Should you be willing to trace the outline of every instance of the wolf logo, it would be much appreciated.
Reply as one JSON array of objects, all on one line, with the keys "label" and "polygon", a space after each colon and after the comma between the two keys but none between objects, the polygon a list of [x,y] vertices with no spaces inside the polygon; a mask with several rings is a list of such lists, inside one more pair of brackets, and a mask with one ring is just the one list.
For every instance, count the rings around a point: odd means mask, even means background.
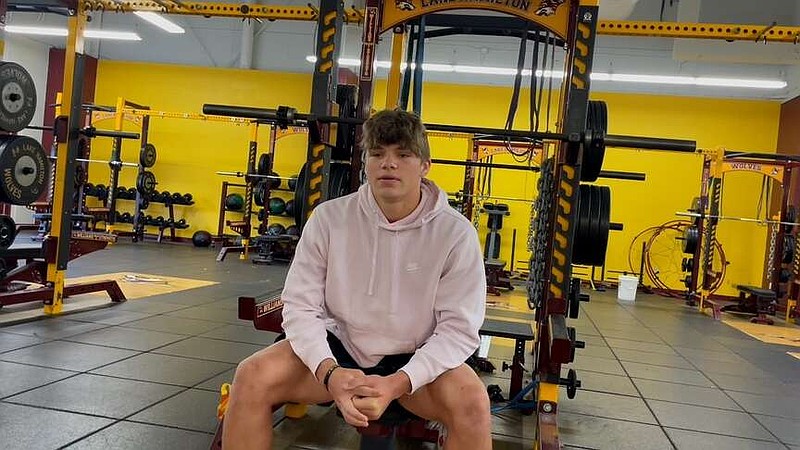
[{"label": "wolf logo", "polygon": [[415,7],[411,0],[395,0],[395,4],[398,9],[402,11],[411,11],[415,9]]},{"label": "wolf logo", "polygon": [[542,0],[540,7],[536,10],[535,15],[542,16],[551,16],[555,14],[557,10],[566,0]]}]

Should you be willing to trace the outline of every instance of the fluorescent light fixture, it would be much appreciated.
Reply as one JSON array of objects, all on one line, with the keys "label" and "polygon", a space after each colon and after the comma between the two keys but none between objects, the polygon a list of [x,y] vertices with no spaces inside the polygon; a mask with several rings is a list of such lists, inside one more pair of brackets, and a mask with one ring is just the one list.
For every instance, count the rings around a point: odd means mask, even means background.
[{"label": "fluorescent light fixture", "polygon": [[[787,82],[780,80],[750,79],[681,76],[647,75],[593,72],[590,77],[594,81],[675,85],[762,89],[783,89],[787,87]],[[517,69],[511,68],[423,63],[423,70],[433,72],[513,76],[517,75]],[[560,71],[548,71],[536,70],[536,77],[563,79],[564,73]],[[348,67],[360,67],[360,60],[349,58],[341,58],[338,64]],[[375,61],[375,68],[391,68],[391,61]],[[305,57],[306,61],[313,63],[316,62],[316,57],[312,55]],[[531,69],[524,69],[521,74],[527,77],[531,75]],[[407,64],[402,62],[400,70],[406,70]],[[416,66],[412,62],[411,69]]]},{"label": "fluorescent light fixture", "polygon": [[166,18],[162,15],[155,12],[145,11],[137,11],[133,13],[142,19],[171,34],[180,34],[185,33],[185,29]]},{"label": "fluorescent light fixture", "polygon": [[[62,28],[48,27],[29,26],[7,25],[4,30],[9,33],[18,34],[46,36],[57,36],[66,37],[68,33],[67,29]],[[135,41],[141,41],[141,38],[135,33],[131,32],[100,30],[85,30],[84,35],[85,38],[107,39]]]}]

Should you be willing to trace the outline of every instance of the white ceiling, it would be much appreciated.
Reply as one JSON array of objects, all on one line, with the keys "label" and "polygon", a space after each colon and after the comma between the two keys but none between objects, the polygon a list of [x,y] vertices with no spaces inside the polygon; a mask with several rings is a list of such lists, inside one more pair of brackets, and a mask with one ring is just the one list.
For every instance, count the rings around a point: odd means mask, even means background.
[{"label": "white ceiling", "polygon": [[[725,42],[655,38],[631,38],[599,36],[596,45],[594,71],[601,72],[664,75],[679,75],[786,80],[790,86],[782,90],[762,90],[599,82],[592,83],[595,91],[629,92],[786,100],[800,94],[800,46],[789,44],[758,44],[751,42]],[[90,28],[135,31],[144,39],[139,42],[89,41],[86,52],[104,59],[157,62],[219,67],[239,67],[244,22],[234,19],[169,16],[186,29],[186,34],[169,35],[132,14],[94,13]],[[666,0],[664,21],[674,20],[768,25],[774,21],[781,25],[800,25],[800,2],[793,0]],[[309,73],[313,67],[304,57],[313,54],[315,24],[308,22],[282,22],[253,23],[255,33],[252,69]],[[489,38],[481,36],[455,36],[433,39],[426,43],[426,62],[514,68],[516,64],[519,40],[512,38]],[[662,0],[601,0],[601,18],[635,3],[629,20],[659,20]],[[459,75],[429,72],[424,76],[427,81],[511,86],[514,77],[493,75]],[[14,25],[46,24],[64,26],[65,18],[50,14],[9,13],[8,23]],[[360,51],[360,30],[348,25],[342,57],[358,58]],[[36,38],[39,42],[63,47],[63,38]],[[379,48],[378,60],[388,60],[388,41]],[[305,6],[308,0],[284,0],[275,4]],[[378,70],[378,77],[386,73]]]}]

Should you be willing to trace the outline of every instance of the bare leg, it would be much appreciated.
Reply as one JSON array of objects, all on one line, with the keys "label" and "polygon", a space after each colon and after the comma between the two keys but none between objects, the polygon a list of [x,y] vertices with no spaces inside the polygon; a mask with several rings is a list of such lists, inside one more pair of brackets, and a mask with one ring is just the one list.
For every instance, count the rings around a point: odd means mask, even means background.
[{"label": "bare leg", "polygon": [[417,390],[413,395],[401,397],[398,401],[404,408],[425,419],[437,421],[445,425],[448,434],[445,446],[447,450],[469,449],[474,450],[488,450],[492,449],[490,404],[485,386],[475,372],[463,363],[460,367],[448,371],[439,376],[435,381]]},{"label": "bare leg", "polygon": [[252,355],[238,365],[232,386],[230,399],[223,426],[223,445],[225,450],[255,449],[262,450],[272,449],[272,407],[287,402],[315,404],[332,400],[324,386],[317,381],[312,373],[295,354],[288,341],[281,341]]}]

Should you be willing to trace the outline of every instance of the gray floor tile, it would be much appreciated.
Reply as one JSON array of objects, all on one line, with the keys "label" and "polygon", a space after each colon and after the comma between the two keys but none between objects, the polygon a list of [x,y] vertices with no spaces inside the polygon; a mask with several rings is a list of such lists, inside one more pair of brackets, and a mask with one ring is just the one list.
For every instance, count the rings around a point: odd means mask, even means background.
[{"label": "gray floor tile", "polygon": [[800,428],[798,428],[798,423],[796,419],[789,419],[785,418],[760,415],[753,415],[757,420],[777,437],[781,441],[785,443],[800,446]]},{"label": "gray floor tile", "polygon": [[203,432],[214,433],[218,423],[216,413],[219,397],[214,393],[201,390],[192,389],[181,393],[167,400],[145,410],[129,418],[127,420],[154,424],[171,426]]},{"label": "gray floor tile", "polygon": [[638,350],[622,349],[616,349],[614,352],[620,361],[627,361],[660,366],[688,369],[694,369],[690,363],[681,356],[647,352]]},{"label": "gray floor tile", "polygon": [[44,340],[40,338],[10,333],[4,333],[0,331],[0,353],[6,352],[17,349],[38,344],[44,342]]},{"label": "gray floor tile", "polygon": [[800,419],[800,397],[796,394],[789,392],[782,396],[768,396],[731,391],[728,394],[747,411],[752,413],[791,418]]},{"label": "gray floor tile", "polygon": [[65,340],[103,346],[113,347],[141,351],[148,351],[186,338],[186,335],[159,332],[157,331],[137,329],[114,326],[91,332],[65,338]]},{"label": "gray floor tile", "polygon": [[131,322],[124,324],[124,327],[165,332],[188,335],[197,335],[225,325],[222,323],[160,315],[140,320]]},{"label": "gray floor tile", "polygon": [[634,382],[641,392],[642,396],[647,399],[652,399],[659,400],[725,409],[737,411],[742,411],[733,400],[721,390],[714,388],[709,388],[658,381],[639,379],[634,379]]},{"label": "gray floor tile", "polygon": [[727,349],[719,351],[696,349],[675,346],[675,349],[678,353],[688,360],[692,362],[720,361],[727,362],[745,362],[745,360],[735,353]]},{"label": "gray floor tile", "polygon": [[106,327],[108,325],[74,321],[65,319],[60,318],[50,318],[11,326],[2,328],[4,332],[18,334],[46,339],[57,339],[87,332]]},{"label": "gray floor tile", "polygon": [[602,343],[601,339],[588,339],[586,343],[586,347],[582,349],[577,349],[576,352],[577,357],[588,356],[599,358],[612,359],[616,359],[610,348]]},{"label": "gray floor tile", "polygon": [[91,322],[109,325],[116,325],[137,320],[140,320],[153,315],[152,313],[146,313],[119,309],[116,307],[110,307],[97,310],[69,315],[70,320],[86,322]]},{"label": "gray floor tile", "polygon": [[165,315],[193,319],[204,320],[214,322],[219,322],[236,325],[246,324],[246,322],[238,318],[238,310],[216,308],[212,306],[198,306],[196,307],[186,308],[167,313]]},{"label": "gray floor tile", "polygon": [[713,387],[713,385],[703,374],[698,371],[636,363],[624,361],[622,364],[632,378],[637,378],[686,384],[700,386]]},{"label": "gray floor tile", "polygon": [[107,377],[89,374],[82,374],[21,394],[6,399],[6,401],[68,411],[121,419],[182,390],[180,387]]},{"label": "gray floor tile", "polygon": [[588,371],[604,373],[615,375],[624,375],[625,373],[622,367],[618,361],[609,359],[581,355],[576,357],[575,361],[568,366],[580,371]]},{"label": "gray floor tile", "polygon": [[664,341],[654,333],[642,329],[640,324],[637,325],[626,330],[603,330],[602,328],[598,328],[604,337],[614,339],[622,339],[633,340],[638,342],[647,343],[664,344]]},{"label": "gray floor tile", "polygon": [[184,305],[179,305],[168,303],[145,300],[130,300],[120,305],[116,309],[137,312],[148,314],[163,314],[169,312],[178,310],[187,307]]},{"label": "gray floor tile", "polygon": [[735,391],[752,393],[766,395],[782,395],[786,390],[785,385],[778,380],[770,376],[754,377],[743,377],[732,375],[713,373],[708,373],[706,376],[721,388],[727,391]]},{"label": "gray floor tile", "polygon": [[154,450],[170,449],[179,450],[192,450],[209,448],[213,436],[209,434],[145,424],[123,421],[115,424],[68,447],[69,450],[105,450],[109,449]]},{"label": "gray floor tile", "polygon": [[666,432],[674,443],[678,450],[692,450],[703,449],[726,450],[785,450],[786,447],[779,443],[753,440],[715,434],[669,428],[665,428]]},{"label": "gray floor tile", "polygon": [[201,389],[219,393],[221,387],[223,383],[232,383],[235,371],[235,368],[224,372],[212,378],[201,383],[194,388]]},{"label": "gray floor tile", "polygon": [[665,450],[673,448],[664,432],[658,426],[596,417],[565,412],[560,412],[559,417],[559,432],[561,436],[562,443],[567,445],[595,449],[644,450]]},{"label": "gray floor tile", "polygon": [[609,338],[605,340],[612,349],[623,349],[636,350],[653,353],[660,353],[674,355],[677,353],[671,347],[665,344],[660,344],[630,340]]},{"label": "gray floor tile", "polygon": [[97,346],[78,343],[59,341],[53,341],[42,344],[17,350],[11,352],[0,354],[0,360],[22,363],[75,371],[86,371],[138,354],[134,351]]},{"label": "gray floor tile", "polygon": [[0,398],[7,397],[17,393],[75,375],[77,373],[68,371],[20,364],[0,361],[0,389]]},{"label": "gray floor tile", "polygon": [[581,390],[586,390],[624,395],[639,396],[638,392],[629,378],[625,376],[607,374],[587,371],[580,371],[578,374],[582,384]]},{"label": "gray floor tile", "polygon": [[615,419],[655,424],[657,423],[644,402],[641,398],[589,391],[582,391],[572,400],[566,399],[566,390],[561,390],[559,407],[561,411]]},{"label": "gray floor tile", "polygon": [[265,346],[271,345],[279,334],[273,332],[257,330],[251,325],[247,326],[237,325],[227,325],[199,335],[202,337],[254,344]]},{"label": "gray floor tile", "polygon": [[3,450],[54,449],[65,445],[77,439],[114,422],[108,419],[64,412],[56,411],[6,403],[0,403],[0,440]]},{"label": "gray floor tile", "polygon": [[707,374],[715,373],[745,377],[755,377],[768,376],[767,373],[756,366],[747,362],[735,362],[713,361],[695,361],[693,363],[697,369]]},{"label": "gray floor tile", "polygon": [[212,361],[217,361],[237,364],[242,360],[263,348],[263,346],[259,345],[225,341],[196,337],[166,346],[156,350],[156,353],[194,358]]},{"label": "gray floor tile", "polygon": [[746,413],[709,408],[698,406],[665,402],[656,400],[646,400],[652,409],[662,426],[715,433],[730,436],[771,441],[775,440],[769,432]]},{"label": "gray floor tile", "polygon": [[190,387],[202,381],[235,367],[231,364],[193,359],[150,353],[145,353],[92,371],[92,373],[136,380],[172,384],[181,386]]}]

